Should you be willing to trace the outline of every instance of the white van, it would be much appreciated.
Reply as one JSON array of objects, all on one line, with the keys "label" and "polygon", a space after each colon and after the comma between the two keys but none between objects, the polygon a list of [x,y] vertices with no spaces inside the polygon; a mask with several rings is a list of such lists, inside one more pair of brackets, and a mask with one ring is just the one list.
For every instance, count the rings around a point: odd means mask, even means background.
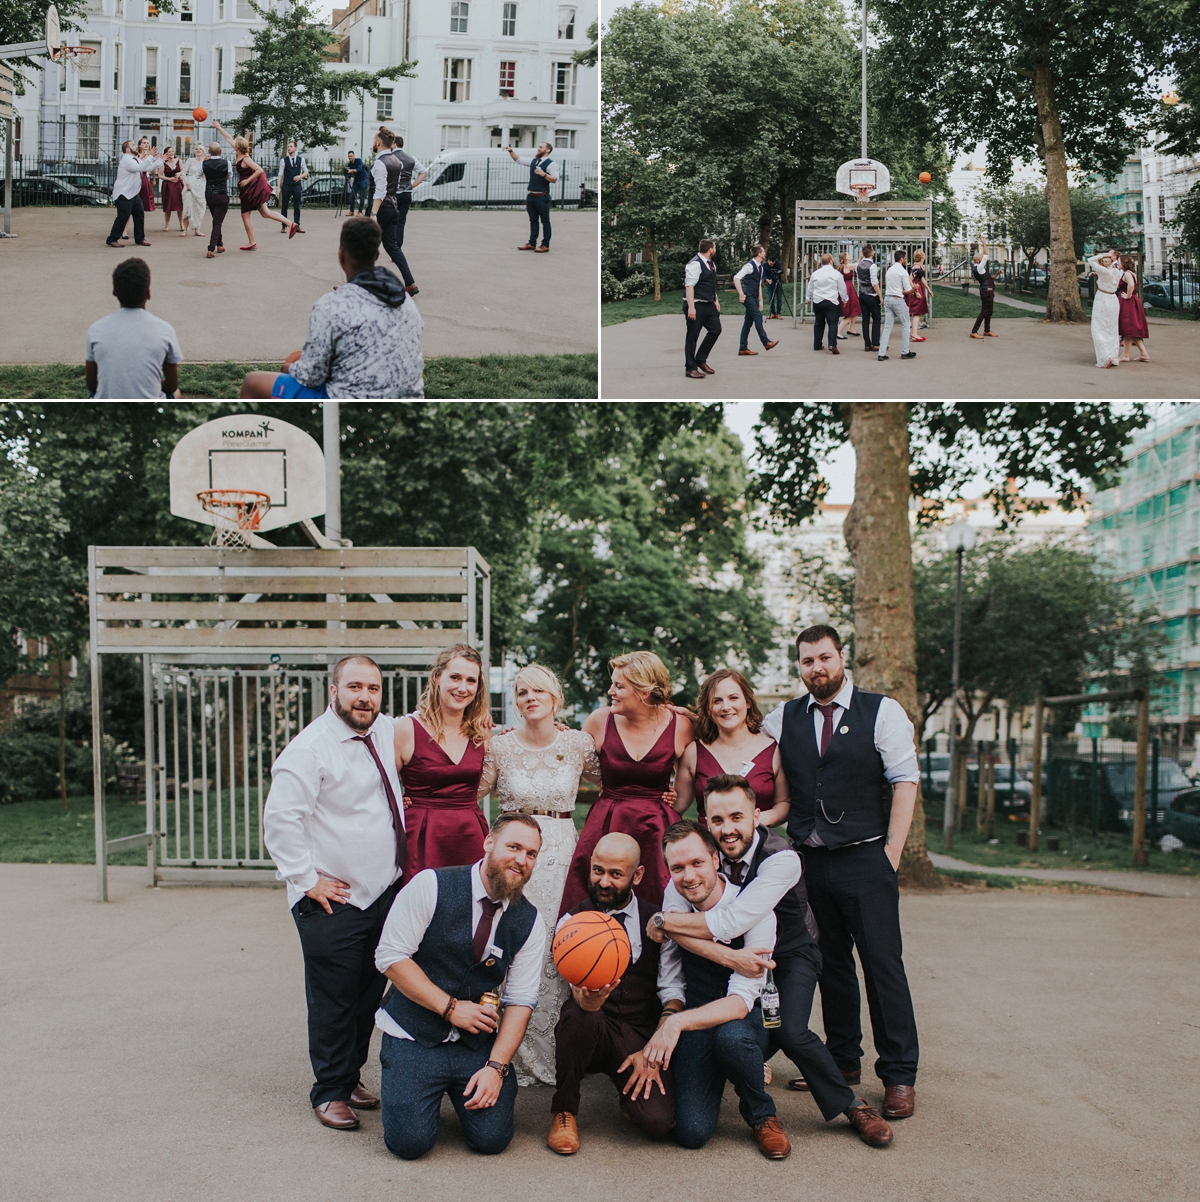
[{"label": "white van", "polygon": [[[428,178],[413,191],[413,205],[429,202],[463,202],[473,205],[508,205],[524,203],[529,181],[529,167],[518,165],[503,148],[442,150],[428,165]],[[595,187],[595,181],[585,181],[577,150],[552,151],[552,157],[560,167],[559,179],[550,188],[552,199],[578,203],[581,185],[586,184],[591,189]],[[536,150],[523,148],[516,151],[522,157],[531,158]]]}]

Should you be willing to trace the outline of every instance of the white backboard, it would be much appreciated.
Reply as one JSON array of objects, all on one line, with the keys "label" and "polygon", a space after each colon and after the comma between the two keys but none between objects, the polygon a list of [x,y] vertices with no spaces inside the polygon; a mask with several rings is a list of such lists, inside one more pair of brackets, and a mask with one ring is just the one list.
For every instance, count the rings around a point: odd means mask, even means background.
[{"label": "white backboard", "polygon": [[871,190],[867,193],[868,197],[881,194],[890,190],[890,172],[884,164],[872,159],[857,159],[844,163],[838,168],[835,187],[840,194],[855,195],[851,185],[861,183],[871,184]]},{"label": "white backboard", "polygon": [[256,414],[240,414],[218,419],[193,429],[177,443],[170,460],[170,505],[172,514],[207,525],[213,525],[212,516],[204,510],[196,494],[208,489],[246,489],[269,494],[272,506],[259,525],[259,531],[277,529],[325,513],[325,463],[321,447],[308,433],[286,422]]},{"label": "white backboard", "polygon": [[52,54],[62,46],[59,17],[55,6],[50,4],[46,16],[46,43],[48,51]]}]

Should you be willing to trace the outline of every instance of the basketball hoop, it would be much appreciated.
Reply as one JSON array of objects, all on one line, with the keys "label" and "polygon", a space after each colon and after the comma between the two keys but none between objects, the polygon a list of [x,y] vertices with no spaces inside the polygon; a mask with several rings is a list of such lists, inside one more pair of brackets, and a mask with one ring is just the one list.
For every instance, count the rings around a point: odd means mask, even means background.
[{"label": "basketball hoop", "polygon": [[82,61],[85,57],[96,54],[96,47],[90,46],[76,45],[72,46],[64,44],[51,53],[51,58],[59,62],[68,62],[73,70],[78,74],[81,69]]},{"label": "basketball hoop", "polygon": [[257,531],[263,518],[270,509],[271,499],[269,494],[257,491],[236,489],[207,489],[196,494],[203,510],[213,517],[214,532],[210,545],[242,550],[249,549],[252,544],[247,534]]},{"label": "basketball hoop", "polygon": [[851,192],[854,196],[857,203],[862,204],[867,204],[871,193],[875,188],[875,183],[873,179],[871,182],[853,182],[848,185]]}]

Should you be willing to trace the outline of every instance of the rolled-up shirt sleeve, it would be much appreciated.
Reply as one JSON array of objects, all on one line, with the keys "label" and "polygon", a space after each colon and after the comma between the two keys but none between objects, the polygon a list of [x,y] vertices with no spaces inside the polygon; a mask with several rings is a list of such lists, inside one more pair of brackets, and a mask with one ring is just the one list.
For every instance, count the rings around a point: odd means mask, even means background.
[{"label": "rolled-up shirt sleeve", "polygon": [[914,726],[904,709],[895,699],[885,696],[880,703],[875,726],[875,746],[883,761],[885,778],[892,784],[903,782],[919,783],[920,777],[919,765],[914,742]]},{"label": "rolled-up shirt sleeve", "polygon": [[[757,978],[751,978],[736,972],[731,972],[726,995],[741,997],[747,1007],[747,1011],[751,1010],[760,996],[765,977],[765,972]],[[746,934],[744,944],[745,948],[774,948],[776,939],[776,921],[774,913],[770,912],[756,923]]]},{"label": "rolled-up shirt sleeve", "polygon": [[376,158],[371,171],[371,176],[375,186],[375,199],[381,202],[387,191],[387,170],[381,156]]},{"label": "rolled-up shirt sleeve", "polygon": [[[686,1002],[686,986],[680,947],[670,938],[664,939],[660,955],[657,982],[657,989],[660,1000],[663,1005],[670,1001]],[[672,884],[667,884],[662,907],[663,912],[691,912],[691,908],[684,900]]]},{"label": "rolled-up shirt sleeve", "polygon": [[316,885],[319,875],[314,860],[308,822],[315,810],[321,785],[321,768],[316,756],[309,748],[290,746],[281,754],[272,771],[272,783],[263,812],[264,841],[277,868],[277,879],[286,881],[305,893]]},{"label": "rolled-up shirt sleeve", "polygon": [[[706,924],[715,942],[728,943],[740,935],[745,935],[768,915],[773,913],[775,907],[786,892],[798,883],[802,874],[802,865],[798,853],[781,851],[764,858],[753,881],[743,887],[733,901],[704,913]],[[744,946],[761,946],[747,941]]]},{"label": "rolled-up shirt sleeve", "polygon": [[384,973],[393,965],[413,956],[418,949],[436,909],[438,894],[437,876],[431,868],[420,872],[397,894],[387,915],[375,953],[375,963],[379,972]]},{"label": "rolled-up shirt sleeve", "polygon": [[529,936],[514,957],[505,981],[503,1000],[505,1005],[526,1006],[535,1010],[538,1003],[539,988],[547,938],[546,927],[539,917],[534,923]]},{"label": "rolled-up shirt sleeve", "polygon": [[693,258],[685,267],[684,283],[686,287],[695,287],[699,280],[701,268],[699,262]]},{"label": "rolled-up shirt sleeve", "polygon": [[781,703],[766,716],[761,727],[761,732],[767,735],[778,743],[781,739],[785,703]]}]

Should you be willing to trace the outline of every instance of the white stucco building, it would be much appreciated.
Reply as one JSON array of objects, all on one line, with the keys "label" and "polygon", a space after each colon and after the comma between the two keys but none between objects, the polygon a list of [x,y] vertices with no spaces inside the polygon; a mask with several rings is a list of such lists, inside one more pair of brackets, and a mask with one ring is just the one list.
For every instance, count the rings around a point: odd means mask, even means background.
[{"label": "white stucco building", "polygon": [[1200,154],[1185,156],[1162,155],[1154,147],[1145,147],[1141,151],[1146,273],[1161,274],[1166,263],[1174,257],[1172,252],[1178,243],[1177,233],[1166,226],[1174,220],[1178,203],[1200,179]]}]

